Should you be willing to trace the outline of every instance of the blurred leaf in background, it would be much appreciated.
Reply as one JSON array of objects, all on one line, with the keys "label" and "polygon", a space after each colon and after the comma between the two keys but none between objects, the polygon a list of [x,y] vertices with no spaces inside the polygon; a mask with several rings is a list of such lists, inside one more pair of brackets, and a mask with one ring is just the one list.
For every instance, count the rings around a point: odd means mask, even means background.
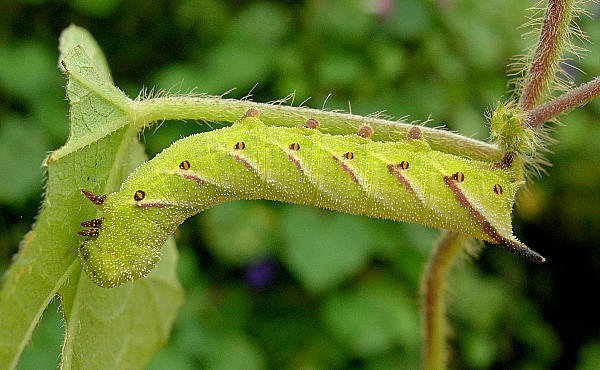
[{"label": "blurred leaf in background", "polygon": [[[190,0],[140,2],[121,0],[52,2],[40,0],[7,2],[0,16],[0,223],[0,273],[7,267],[18,243],[35,218],[43,189],[41,164],[46,152],[58,148],[67,137],[67,105],[64,99],[64,79],[56,67],[58,34],[72,22],[88,29],[104,49],[117,85],[134,98],[144,87],[184,93],[197,86],[195,92],[219,95],[235,87],[228,97],[243,98],[251,91],[254,101],[274,101],[295,91],[294,104],[345,110],[364,115],[383,110],[391,116],[425,120],[431,115],[433,127],[443,124],[466,135],[485,140],[484,112],[498,100],[507,99],[505,65],[530,44],[520,36],[529,3],[518,0],[410,0],[244,1]],[[187,221],[177,232],[181,255],[179,274],[187,296],[167,347],[155,356],[149,368],[377,368],[418,367],[420,353],[419,278],[437,232],[417,225],[401,224],[270,202],[230,202]],[[599,318],[588,297],[574,287],[600,284],[600,132],[600,99],[570,114],[553,134],[560,142],[552,148],[550,173],[521,193],[516,213],[516,234],[549,258],[545,265],[531,265],[493,246],[484,249],[479,260],[461,265],[450,288],[453,365],[458,368],[525,368],[529,369],[596,368],[600,358],[598,343]],[[63,332],[56,306],[50,306],[24,355],[19,368],[52,367],[59,359]],[[211,128],[198,122],[166,122],[155,132],[152,128],[141,135],[151,156],[178,138]],[[580,24],[594,42],[589,57],[573,63],[587,73],[574,76],[579,84],[600,73],[600,26],[598,5],[590,5],[594,19],[581,19]]]}]

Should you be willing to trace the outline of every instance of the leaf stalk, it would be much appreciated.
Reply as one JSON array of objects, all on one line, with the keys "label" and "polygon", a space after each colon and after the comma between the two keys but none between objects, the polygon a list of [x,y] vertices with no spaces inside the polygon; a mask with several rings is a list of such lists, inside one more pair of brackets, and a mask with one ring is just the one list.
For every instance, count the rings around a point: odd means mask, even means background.
[{"label": "leaf stalk", "polygon": [[446,320],[446,304],[443,296],[451,269],[465,242],[470,238],[466,235],[453,232],[445,231],[442,236],[429,259],[421,285],[423,329],[424,338],[423,345],[423,363],[424,369],[441,370],[447,367],[447,351],[446,340],[448,328]]},{"label": "leaf stalk", "polygon": [[[150,123],[168,120],[184,120],[188,119],[212,122],[234,122],[241,118],[248,109],[259,109],[262,121],[271,126],[286,126],[290,127],[304,125],[308,119],[317,120],[320,124],[319,129],[323,132],[335,135],[345,135],[358,132],[362,126],[370,126],[373,130],[371,139],[379,141],[401,140],[407,136],[409,130],[419,124],[384,119],[376,117],[352,115],[352,114],[279,104],[269,103],[259,103],[246,100],[227,99],[212,97],[198,97],[180,96],[178,97],[159,97],[132,101],[131,106],[135,126],[139,130],[148,127]],[[466,137],[446,130],[432,128],[419,125],[424,137],[433,149],[469,158],[488,161],[497,161],[501,159],[503,154],[500,148],[496,145]]]}]

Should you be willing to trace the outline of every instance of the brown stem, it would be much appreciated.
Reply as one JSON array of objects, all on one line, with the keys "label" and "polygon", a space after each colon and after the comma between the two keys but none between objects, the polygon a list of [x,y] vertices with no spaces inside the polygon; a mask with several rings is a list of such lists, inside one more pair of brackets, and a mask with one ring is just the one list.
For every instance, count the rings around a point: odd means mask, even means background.
[{"label": "brown stem", "polygon": [[455,259],[468,237],[463,234],[448,231],[444,233],[429,260],[422,283],[422,318],[424,326],[423,331],[424,336],[423,361],[424,369],[445,369],[447,360],[446,345],[447,327],[445,313],[445,304],[443,295],[451,268]]},{"label": "brown stem", "polygon": [[519,103],[521,110],[526,111],[533,109],[542,99],[547,92],[551,80],[552,80],[558,60],[560,49],[564,42],[570,20],[571,8],[571,1],[567,0],[549,0],[544,19],[539,40],[527,76]]},{"label": "brown stem", "polygon": [[537,126],[565,112],[585,103],[594,98],[600,95],[600,77],[598,77],[593,80],[570,91],[549,102],[529,111],[525,121],[528,126],[532,128]]}]

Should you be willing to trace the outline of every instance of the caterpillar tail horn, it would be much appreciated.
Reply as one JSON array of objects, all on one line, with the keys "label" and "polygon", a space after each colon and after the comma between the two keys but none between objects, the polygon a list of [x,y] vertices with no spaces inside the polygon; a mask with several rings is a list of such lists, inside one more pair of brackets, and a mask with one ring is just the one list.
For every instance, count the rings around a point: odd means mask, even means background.
[{"label": "caterpillar tail horn", "polygon": [[542,255],[530,248],[525,245],[517,240],[512,240],[504,238],[500,244],[507,250],[512,253],[520,256],[524,258],[533,262],[544,262],[547,260]]}]

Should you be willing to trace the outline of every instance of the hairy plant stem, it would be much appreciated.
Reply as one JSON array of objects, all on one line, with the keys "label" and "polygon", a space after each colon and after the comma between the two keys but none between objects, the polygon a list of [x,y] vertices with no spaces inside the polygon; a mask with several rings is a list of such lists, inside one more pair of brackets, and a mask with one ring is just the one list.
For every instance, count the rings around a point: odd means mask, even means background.
[{"label": "hairy plant stem", "polygon": [[445,231],[442,236],[428,261],[421,287],[423,331],[424,336],[423,347],[423,365],[425,370],[437,370],[446,368],[447,355],[446,338],[447,334],[446,309],[444,298],[444,292],[451,269],[464,244],[470,237],[455,232]]},{"label": "hairy plant stem", "polygon": [[[373,129],[372,139],[381,141],[398,140],[406,137],[408,130],[416,125],[404,122],[394,121],[373,117],[365,117],[351,114],[278,104],[258,103],[246,100],[242,100],[202,97],[160,97],[133,101],[131,105],[135,126],[139,129],[146,127],[152,122],[167,120],[198,120],[212,122],[233,122],[241,118],[250,107],[260,110],[260,119],[268,125],[293,127],[304,124],[307,119],[314,119],[320,122],[320,130],[330,134],[345,134],[356,133],[361,126],[368,125]],[[453,154],[475,159],[490,161],[496,161],[501,159],[503,154],[498,146],[466,137],[444,130],[427,127],[419,126],[424,137],[432,148]]]},{"label": "hairy plant stem", "polygon": [[599,77],[566,93],[551,101],[537,107],[527,112],[527,116],[525,121],[528,126],[532,128],[537,126],[567,111],[577,107],[600,95],[600,77]]},{"label": "hairy plant stem", "polygon": [[530,65],[520,98],[519,105],[522,111],[529,111],[539,104],[545,97],[549,91],[551,82],[555,77],[554,75],[560,59],[561,50],[567,41],[568,29],[571,20],[573,9],[573,0],[549,0],[540,34],[539,40]]}]

